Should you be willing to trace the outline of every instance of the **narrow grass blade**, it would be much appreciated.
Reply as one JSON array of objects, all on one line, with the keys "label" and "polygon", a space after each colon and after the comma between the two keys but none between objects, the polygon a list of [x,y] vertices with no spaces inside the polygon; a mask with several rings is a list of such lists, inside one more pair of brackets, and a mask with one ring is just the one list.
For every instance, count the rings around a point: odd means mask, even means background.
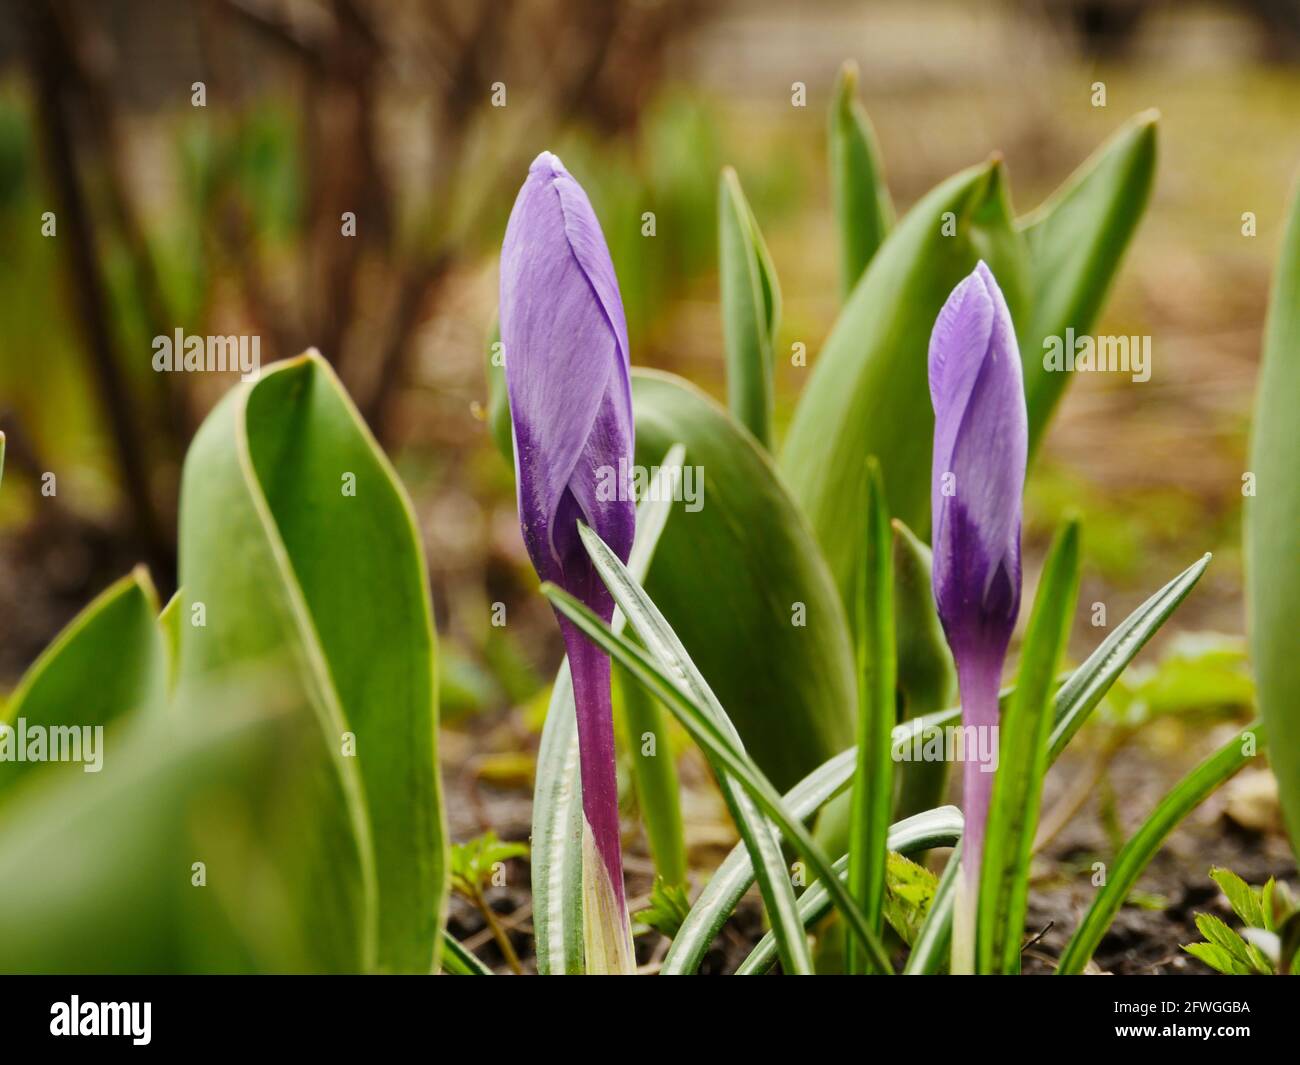
[{"label": "narrow grass blade", "polygon": [[[1150,638],[1171,615],[1203,575],[1211,556],[1207,554],[1161,588],[1120,624],[1061,686],[1054,700],[1054,726],[1049,741],[1049,761],[1054,762],[1128,665]],[[929,939],[923,934],[917,944],[927,943],[927,952],[919,954],[915,945],[904,972],[912,975],[937,972],[944,959],[932,950],[940,935],[946,948],[951,929],[953,890],[944,891],[945,874],[926,922],[935,926],[934,939]],[[927,719],[933,724],[945,724],[959,719],[960,709],[956,708]]]},{"label": "narrow grass blade", "polygon": [[[669,741],[666,718],[661,707],[637,684],[616,668],[622,699],[622,719],[639,809],[657,874],[670,884],[685,885],[687,880],[687,864],[677,771]],[[662,460],[645,502],[638,511],[638,541],[643,544],[644,572],[648,572],[649,556],[645,549],[657,543],[670,515],[672,494],[661,490],[670,480],[681,476],[686,449],[680,444],[674,444]]]},{"label": "narrow grass blade", "polygon": [[582,851],[583,825],[575,705],[567,658],[561,665],[554,682],[537,755],[533,804],[531,868],[535,945],[538,969],[540,975],[576,975],[584,972],[582,901]]},{"label": "narrow grass blade", "polygon": [[[901,701],[900,715],[907,720],[936,712],[952,705],[956,695],[956,671],[933,600],[930,550],[900,520],[893,520],[894,609],[898,691]],[[938,805],[945,794],[948,772],[946,760],[899,763],[896,767],[896,816],[901,817]]]},{"label": "narrow grass blade", "polygon": [[[1208,554],[1173,579],[1124,620],[1059,688],[1053,703],[1055,724],[1050,745],[1050,760],[1055,760],[1125,668],[1199,580],[1210,560]],[[739,845],[727,857],[700,894],[672,944],[661,969],[662,974],[682,975],[695,972],[714,939],[754,880],[747,852]],[[925,926],[909,958],[906,974],[936,973],[946,962],[951,923],[952,888],[950,871],[955,869],[956,853],[950,858]],[[843,751],[806,776],[783,797],[790,812],[806,821],[849,784],[856,764],[856,749]],[[960,721],[960,707],[952,707],[901,723],[894,729],[894,744],[905,744],[925,729]],[[1009,687],[1000,693],[1000,704],[1005,708],[1014,689]]]},{"label": "narrow grass blade", "polygon": [[1111,632],[1082,665],[1071,674],[1057,693],[1055,721],[1049,741],[1049,751],[1054,762],[1113,684],[1141,649],[1188,595],[1204,573],[1212,557],[1207,553],[1147,599]]},{"label": "narrow grass blade", "polygon": [[441,959],[443,973],[449,975],[493,975],[492,971],[475,955],[444,929],[442,933],[443,950]]},{"label": "narrow grass blade", "polygon": [[[959,841],[963,823],[960,811],[956,807],[946,806],[916,814],[891,826],[887,838],[887,849],[902,855],[938,847],[952,846]],[[805,926],[810,928],[828,914],[832,908],[831,896],[823,884],[819,881],[812,884],[800,897],[798,907]],[[770,932],[764,935],[751,953],[737,969],[735,975],[754,975],[766,972],[777,960],[775,938]],[[840,877],[847,878],[851,856],[845,855],[834,862],[834,869]]]},{"label": "narrow grass blade", "polygon": [[829,120],[829,151],[833,201],[840,238],[842,296],[847,299],[892,226],[894,214],[891,198],[885,179],[875,132],[865,110],[857,97],[858,67],[848,60],[842,67],[836,82]]},{"label": "narrow grass blade", "polygon": [[1300,390],[1300,184],[1295,193],[1272,288],[1253,419],[1250,470],[1255,485],[1245,499],[1248,627],[1260,712],[1273,737],[1269,758],[1279,785],[1279,798],[1295,853],[1300,857],[1300,654],[1296,654],[1300,617],[1300,567],[1297,563],[1297,531],[1300,527],[1300,479],[1295,468],[1300,449],[1300,419],[1295,411]]},{"label": "narrow grass blade", "polygon": [[1138,830],[1123,847],[1107,874],[1107,879],[1060,958],[1055,973],[1065,975],[1081,973],[1140,876],[1171,830],[1196,807],[1250,761],[1264,747],[1264,727],[1258,722],[1250,725],[1192,771],[1165,796]]},{"label": "narrow grass blade", "polygon": [[950,855],[932,900],[930,910],[913,945],[903,971],[904,975],[929,975],[939,972],[947,962],[950,956],[952,932],[952,917],[958,878],[961,874],[961,846],[959,842]]},{"label": "narrow grass blade", "polygon": [[1057,535],[1045,563],[1022,649],[1016,689],[999,724],[1000,757],[990,804],[980,876],[976,932],[976,962],[978,973],[1018,973],[1033,840],[1037,827],[1043,779],[1049,764],[1048,738],[1052,722],[1051,705],[1055,674],[1071,629],[1079,578],[1079,523],[1070,520]]},{"label": "narrow grass blade", "polygon": [[720,178],[718,202],[719,224],[719,271],[729,407],[738,422],[747,428],[764,447],[770,449],[773,399],[773,342],[779,313],[780,297],[772,261],[734,169],[725,167]]},{"label": "narrow grass blade", "polygon": [[669,884],[684,886],[687,882],[687,862],[679,794],[679,783],[668,734],[667,719],[658,703],[619,667],[615,671],[621,696],[621,719],[639,809],[656,874]]},{"label": "narrow grass blade", "polygon": [[[752,859],[742,842],[732,850],[700,893],[674,939],[660,969],[661,975],[688,975],[696,972],[711,944],[755,879]],[[841,793],[850,783],[856,763],[856,750],[851,747],[815,770],[782,797],[792,816],[807,820],[831,798]]]},{"label": "narrow grass blade", "polygon": [[[582,906],[582,856],[583,822],[575,709],[567,659],[560,667],[554,683],[537,756],[533,814],[531,866],[537,963],[539,974],[581,974],[584,970]],[[671,494],[655,491],[638,507],[637,532],[628,566],[640,579],[645,576],[672,508]],[[659,476],[670,476],[681,468],[685,450],[674,444],[661,463]],[[619,631],[626,622],[617,612],[612,623]]]},{"label": "narrow grass blade", "polygon": [[[811,954],[797,914],[794,890],[776,832],[761,814],[753,799],[714,762],[722,794],[744,843],[754,858],[754,866],[764,903],[780,942],[783,967],[791,974],[811,973],[813,968]],[[604,582],[611,587],[620,616],[626,615],[652,654],[673,664],[676,673],[687,685],[694,700],[704,707],[709,721],[735,750],[744,752],[740,737],[706,682],[701,677],[675,634],[626,568],[591,530],[579,525],[587,548]],[[653,612],[652,625],[645,624],[648,609]],[[630,589],[630,594],[622,594],[613,587]]]},{"label": "narrow grass blade", "polygon": [[[891,755],[891,733],[896,714],[895,695],[896,662],[893,622],[892,547],[888,511],[879,464],[873,456],[867,460],[867,520],[858,580],[856,633],[859,704],[858,754],[851,805],[848,882],[853,897],[859,902],[874,931],[881,933],[887,853],[886,843],[893,803],[893,761]],[[860,943],[850,940],[846,945],[849,974],[866,974],[872,969]]]},{"label": "narrow grass blade", "polygon": [[[546,594],[592,638],[657,694],[693,737],[728,772],[807,861],[817,875],[830,879],[830,862],[799,819],[791,817],[775,788],[748,758],[726,716],[663,617],[621,563],[589,528],[578,527],[599,574],[650,650],[680,680],[668,680],[654,662],[627,641],[612,634],[592,613],[557,589],[547,589]],[[830,890],[850,929],[864,942],[882,971],[890,971],[889,956],[859,907],[837,879],[830,882]],[[683,689],[703,702],[703,710]]]}]

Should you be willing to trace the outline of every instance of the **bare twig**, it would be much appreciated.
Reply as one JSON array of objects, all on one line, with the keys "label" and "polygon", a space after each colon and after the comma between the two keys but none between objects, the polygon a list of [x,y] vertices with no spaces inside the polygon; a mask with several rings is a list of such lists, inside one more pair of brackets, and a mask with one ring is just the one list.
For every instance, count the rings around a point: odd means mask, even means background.
[{"label": "bare twig", "polygon": [[64,79],[72,58],[50,0],[40,0],[27,8],[32,46],[26,50],[36,94],[46,157],[67,239],[63,244],[67,252],[75,303],[89,366],[115,450],[135,532],[158,577],[167,583],[175,567],[172,552],[154,511],[149,488],[148,466],[143,452],[132,397],[121,371],[112,337],[104,283],[97,256],[93,222],[79,178],[71,120],[67,110],[67,85]]}]

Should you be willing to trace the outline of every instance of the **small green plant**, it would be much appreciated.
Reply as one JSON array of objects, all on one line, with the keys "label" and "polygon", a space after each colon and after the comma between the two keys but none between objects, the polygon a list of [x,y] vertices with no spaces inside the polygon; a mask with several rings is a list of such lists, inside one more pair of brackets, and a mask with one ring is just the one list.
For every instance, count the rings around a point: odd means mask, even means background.
[{"label": "small green plant", "polygon": [[684,885],[667,882],[661,877],[656,877],[651,893],[649,906],[633,914],[634,920],[659,932],[670,939],[676,935],[690,910],[689,893]]},{"label": "small green plant", "polygon": [[1244,925],[1240,933],[1212,914],[1200,913],[1195,916],[1196,924],[1205,941],[1184,945],[1183,949],[1224,975],[1294,974],[1300,939],[1300,909],[1286,884],[1270,878],[1262,888],[1249,885],[1239,876],[1226,868],[1213,867],[1209,875],[1219,886],[1234,912]]},{"label": "small green plant", "polygon": [[517,974],[522,974],[522,965],[509,937],[486,897],[486,888],[504,883],[504,863],[512,858],[529,856],[529,848],[525,843],[501,841],[494,831],[489,831],[466,842],[452,845],[450,875],[452,888],[476,907],[483,917],[511,970]]}]

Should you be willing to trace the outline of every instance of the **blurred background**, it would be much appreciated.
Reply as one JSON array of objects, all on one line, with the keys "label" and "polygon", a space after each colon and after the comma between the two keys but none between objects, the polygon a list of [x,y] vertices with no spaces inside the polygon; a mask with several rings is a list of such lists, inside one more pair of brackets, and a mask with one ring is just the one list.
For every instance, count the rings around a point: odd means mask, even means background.
[{"label": "blurred background", "polygon": [[[802,341],[813,359],[838,312],[838,263],[826,164],[826,108],[839,64],[854,59],[899,213],[941,178],[998,150],[1007,158],[1018,212],[1032,209],[1129,115],[1152,106],[1162,113],[1156,190],[1097,331],[1153,336],[1153,378],[1139,388],[1115,375],[1080,375],[1067,393],[1030,480],[1026,534],[1031,571],[1063,510],[1078,507],[1086,530],[1084,603],[1103,600],[1116,620],[1207,549],[1217,560],[1156,644],[1166,666],[1118,697],[1117,721],[1134,703],[1239,715],[1251,699],[1242,653],[1241,480],[1267,286],[1300,149],[1300,1],[1012,0],[985,3],[848,0],[799,5],[759,0],[176,0],[2,0],[0,11],[0,426],[9,438],[0,519],[0,692],[7,689],[77,608],[141,559],[165,595],[174,586],[176,491],[187,440],[236,374],[155,374],[152,339],[160,335],[257,334],[264,364],[315,345],[335,366],[411,492],[422,527],[442,648],[444,742],[454,830],[526,832],[530,743],[559,653],[557,634],[519,541],[511,474],[487,433],[484,364],[496,310],[497,252],[515,193],[537,151],[554,149],[590,193],[610,244],[626,304],[634,362],[673,370],[721,396],[723,361],[716,272],[716,188],[720,166],[735,165],[771,248],[786,302],[777,351]],[[808,371],[778,359],[778,424],[785,421]],[[711,813],[687,806],[696,839],[727,835]],[[1169,756],[1182,742],[1176,729],[1149,741]],[[491,627],[491,603],[506,603],[511,624]],[[807,107],[791,106],[792,82],[807,85]],[[1242,236],[1243,212],[1255,213],[1258,236]],[[1077,656],[1095,642],[1087,628],[1075,634]],[[344,212],[355,214],[355,237],[340,235]],[[642,236],[643,212],[656,214],[655,236]],[[57,234],[43,235],[45,212],[55,212]]]}]

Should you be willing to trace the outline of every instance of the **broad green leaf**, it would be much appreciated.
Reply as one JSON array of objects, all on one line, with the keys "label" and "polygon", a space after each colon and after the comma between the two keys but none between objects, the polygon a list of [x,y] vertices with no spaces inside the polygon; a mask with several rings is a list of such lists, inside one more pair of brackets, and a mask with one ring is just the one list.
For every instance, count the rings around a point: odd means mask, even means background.
[{"label": "broad green leaf", "polygon": [[1049,764],[1049,736],[1053,719],[1051,702],[1057,668],[1069,637],[1079,582],[1079,529],[1076,521],[1070,521],[1058,532],[1044,566],[1022,648],[1016,688],[999,723],[999,759],[988,814],[982,867],[980,871],[976,944],[977,972],[1012,974],[1019,972],[1033,841],[1037,828],[1043,780]]},{"label": "broad green leaf", "polygon": [[[931,552],[904,524],[895,518],[893,525],[894,610],[897,651],[897,681],[903,718],[910,719],[936,712],[952,705],[957,693],[955,667],[935,608],[931,582]],[[946,760],[897,764],[898,777],[896,815],[903,816],[936,806],[945,794],[948,772]]]},{"label": "broad green leaf", "polygon": [[1295,412],[1300,389],[1300,186],[1294,196],[1271,291],[1252,430],[1250,469],[1253,491],[1245,494],[1248,624],[1260,712],[1271,733],[1270,761],[1279,785],[1279,797],[1295,854],[1300,855],[1300,654],[1296,654],[1296,635],[1300,630],[1300,567],[1297,563],[1297,531],[1300,527],[1300,480],[1295,473],[1300,447],[1300,420]]},{"label": "broad green leaf", "polygon": [[1013,227],[1004,167],[997,160],[959,172],[926,195],[887,237],[849,298],[819,356],[798,403],[781,458],[781,469],[821,545],[843,602],[851,605],[857,553],[861,548],[866,510],[860,463],[867,454],[878,456],[892,511],[920,535],[928,534],[933,417],[927,379],[927,348],[936,316],[954,287],[983,258],[995,275],[1018,322],[1024,314],[1026,283],[1023,241]]},{"label": "broad green leaf", "polygon": [[182,712],[194,713],[193,694],[216,678],[256,667],[275,673],[278,699],[291,708],[309,745],[311,792],[297,797],[301,822],[285,843],[284,863],[293,868],[295,914],[313,948],[312,969],[429,972],[436,968],[446,890],[447,867],[436,756],[435,644],[424,559],[409,503],[390,466],[327,364],[315,353],[272,366],[259,380],[232,390],[203,424],[187,457],[182,486],[180,529],[180,581],[184,594],[177,700]]},{"label": "broad green leaf", "polygon": [[443,929],[441,935],[443,948],[441,958],[442,970],[445,975],[493,975],[492,971],[475,955]]},{"label": "broad green leaf", "polygon": [[[888,844],[891,871],[899,868],[897,860],[901,855],[938,847],[951,846],[959,841],[963,824],[960,811],[956,807],[946,806],[914,815],[890,827]],[[799,898],[799,912],[805,926],[810,928],[832,911],[832,898],[821,881],[814,881]],[[775,939],[770,932],[762,937],[751,953],[737,969],[736,975],[755,975],[768,971],[777,960]],[[847,880],[849,856],[845,854],[833,864],[837,876]]]},{"label": "broad green leaf", "polygon": [[[688,451],[682,487],[645,586],[730,716],[749,754],[777,786],[785,789],[853,742],[855,694],[853,655],[845,613],[813,537],[765,452],[710,399],[682,379],[651,371],[633,372],[638,464],[652,466],[677,441]],[[860,480],[862,456],[853,458]]]},{"label": "broad green leaf", "polygon": [[718,198],[719,238],[719,274],[729,407],[734,417],[766,448],[770,448],[773,399],[773,344],[780,311],[780,294],[769,253],[734,170],[726,166],[720,176]]},{"label": "broad green leaf", "polygon": [[829,158],[833,199],[840,238],[842,295],[847,299],[893,224],[893,206],[885,179],[875,132],[865,110],[856,95],[858,71],[855,62],[845,61],[836,82],[829,118]]},{"label": "broad green leaf", "polygon": [[[585,972],[582,908],[582,859],[583,819],[575,705],[567,658],[560,666],[552,690],[537,756],[533,810],[531,871],[533,898],[534,939],[538,970],[541,975],[575,975]],[[629,570],[641,580],[645,577],[672,509],[671,493],[660,490],[681,466],[684,450],[674,442],[660,462],[660,473],[651,481],[656,487],[638,507],[636,537],[628,562]],[[617,611],[611,624],[620,632],[625,620]]]},{"label": "broad green leaf", "polygon": [[[876,932],[884,932],[882,923],[888,850],[886,843],[893,806],[893,766],[891,736],[896,714],[896,668],[892,574],[892,542],[880,468],[874,457],[867,458],[867,523],[859,567],[856,624],[859,721],[856,770],[853,782],[848,875],[849,887]],[[846,943],[848,972],[865,975],[871,968],[859,942]]]},{"label": "broad green leaf", "polygon": [[43,738],[42,757],[54,760],[53,743],[70,752],[87,771],[99,772],[109,755],[103,747],[103,728],[132,713],[152,714],[165,704],[167,692],[167,655],[157,617],[157,596],[147,573],[141,566],[106,589],[70,623],[32,665],[0,712],[0,725],[7,729],[0,737],[0,748],[12,743],[14,750],[0,760],[0,799],[15,783],[47,762],[18,760],[26,731],[39,729]]},{"label": "broad green leaf", "polygon": [[1137,880],[1169,833],[1182,819],[1253,758],[1265,741],[1262,725],[1252,724],[1198,766],[1167,793],[1138,830],[1126,843],[1108,870],[1106,883],[1100,890],[1059,960],[1056,972],[1065,975],[1081,973]]},{"label": "broad green leaf", "polygon": [[[734,781],[800,852],[816,874],[827,878],[830,891],[851,932],[867,946],[874,963],[889,972],[890,959],[862,911],[838,879],[832,876],[830,861],[801,822],[786,810],[776,789],[744,751],[734,729],[716,698],[657,608],[616,557],[591,529],[579,524],[579,532],[599,574],[655,660],[625,639],[611,632],[588,608],[556,587],[543,588],[558,609],[659,698],[720,770],[725,794]],[[765,830],[757,842],[747,839],[752,853],[759,854],[772,834]],[[783,944],[782,962],[791,972],[788,954],[798,940]],[[785,923],[788,914],[768,911],[774,927]],[[747,816],[740,816],[737,828],[745,835]],[[675,679],[665,676],[666,667]]]},{"label": "broad green leaf", "polygon": [[1020,330],[1031,453],[1039,443],[1053,411],[1072,375],[1063,371],[1048,371],[1044,365],[1044,341],[1051,336],[1064,339],[1067,328],[1079,336],[1086,335],[1095,321],[1150,196],[1156,164],[1156,111],[1147,111],[1132,119],[1086,160],[1044,204],[1020,223],[1028,252],[1033,308],[1027,328]]},{"label": "broad green leaf", "polygon": [[303,739],[261,690],[245,681],[199,694],[211,712],[184,722],[170,714],[134,714],[107,727],[104,771],[86,775],[78,766],[58,765],[27,776],[9,795],[0,812],[0,968],[9,973],[137,973],[295,971],[309,967],[316,954],[296,913],[274,848],[303,823],[284,824],[297,812],[291,799],[309,770]]}]

